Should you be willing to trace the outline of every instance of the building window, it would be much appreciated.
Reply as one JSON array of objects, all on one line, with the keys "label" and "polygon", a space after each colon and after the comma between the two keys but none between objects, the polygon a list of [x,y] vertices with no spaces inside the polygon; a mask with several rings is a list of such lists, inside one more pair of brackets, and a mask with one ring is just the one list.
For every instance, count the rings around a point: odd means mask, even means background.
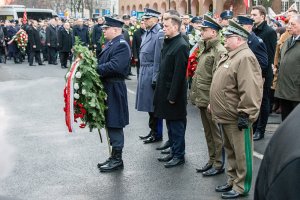
[{"label": "building window", "polygon": [[289,7],[289,0],[281,0],[281,11],[282,13],[287,11]]},{"label": "building window", "polygon": [[253,6],[257,6],[258,4],[258,0],[253,0]]},{"label": "building window", "polygon": [[296,5],[298,12],[300,8],[300,0],[295,0]]}]

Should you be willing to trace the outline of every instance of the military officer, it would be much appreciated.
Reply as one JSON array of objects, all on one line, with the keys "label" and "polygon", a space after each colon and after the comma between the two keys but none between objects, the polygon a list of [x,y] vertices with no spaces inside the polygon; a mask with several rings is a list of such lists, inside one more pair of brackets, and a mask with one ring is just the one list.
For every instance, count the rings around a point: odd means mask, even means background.
[{"label": "military officer", "polygon": [[229,19],[232,19],[233,17],[233,12],[229,10],[227,10],[223,11],[220,15],[220,23],[222,27],[227,27],[229,24]]},{"label": "military officer", "polygon": [[248,37],[248,42],[247,42],[249,47],[252,51],[256,57],[260,65],[262,72],[262,77],[265,78],[268,70],[268,56],[266,47],[262,39],[260,38],[252,31],[253,25],[254,20],[249,17],[243,16],[237,16],[237,22],[245,29],[250,33]]},{"label": "military officer", "polygon": [[203,172],[203,176],[211,176],[219,174],[224,172],[223,164],[222,147],[222,138],[218,127],[216,123],[212,121],[212,117],[210,112],[208,111],[209,99],[209,91],[211,84],[212,78],[222,54],[226,53],[226,50],[222,44],[219,36],[219,32],[222,28],[218,23],[208,16],[204,14],[204,20],[201,26],[202,27],[201,36],[202,40],[199,44],[200,49],[198,65],[194,75],[193,80],[190,96],[191,102],[199,108],[202,122],[204,129],[208,150],[209,155],[209,159],[206,165],[196,170],[199,172]]},{"label": "military officer", "polygon": [[225,39],[225,48],[229,51],[221,59],[213,78],[210,90],[210,107],[213,118],[219,124],[223,134],[223,141],[228,163],[227,168],[228,181],[223,185],[217,186],[215,190],[218,192],[223,192],[222,198],[227,199],[236,198],[243,195],[247,195],[251,187],[252,175],[252,157],[253,149],[251,124],[256,120],[259,114],[259,110],[262,99],[263,87],[263,83],[260,66],[255,56],[249,48],[247,44],[247,40],[249,33],[243,28],[232,20],[230,20],[229,25],[224,33]]},{"label": "military officer", "polygon": [[159,69],[161,51],[164,39],[164,34],[161,27],[159,23],[159,19],[160,13],[156,11],[151,9],[145,8],[144,20],[145,26],[147,30],[143,36],[141,45],[140,50],[140,73],[138,81],[137,89],[136,102],[136,106],[135,106],[138,111],[147,112],[149,113],[149,127],[151,130],[149,134],[145,136],[140,136],[141,139],[145,139],[143,143],[151,143],[163,140],[162,139],[162,120],[154,116],[153,98]]},{"label": "military officer", "polygon": [[106,125],[112,148],[112,154],[109,159],[102,163],[98,163],[98,166],[101,172],[108,172],[119,169],[123,167],[122,155],[122,151],[124,144],[124,137],[123,128],[129,124],[129,117],[127,95],[127,89],[124,80],[126,76],[130,61],[130,48],[128,44],[124,39],[122,31],[123,22],[109,17],[105,17],[105,24],[102,26],[105,39],[108,41],[99,56],[98,61],[97,71],[103,83],[105,91],[107,94],[107,106],[108,108],[105,114]]}]

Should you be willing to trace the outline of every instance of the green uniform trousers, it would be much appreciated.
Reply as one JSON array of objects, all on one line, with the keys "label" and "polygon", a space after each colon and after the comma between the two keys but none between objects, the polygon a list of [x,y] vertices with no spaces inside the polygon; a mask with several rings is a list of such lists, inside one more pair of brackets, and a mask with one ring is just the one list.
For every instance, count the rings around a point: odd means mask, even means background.
[{"label": "green uniform trousers", "polygon": [[208,163],[212,165],[213,165],[214,168],[219,169],[223,167],[223,163],[224,161],[222,151],[223,144],[222,137],[219,130],[218,126],[212,119],[212,115],[207,110],[207,108],[201,107],[200,108],[200,112],[202,123],[204,128],[205,136],[207,144],[208,149],[209,159]]},{"label": "green uniform trousers", "polygon": [[227,156],[227,171],[228,179],[227,183],[233,186],[233,189],[239,193],[244,195],[248,193],[251,187],[252,175],[252,167],[253,145],[253,133],[251,129],[244,129],[241,131],[238,129],[237,124],[220,124],[223,132],[223,137],[225,152]]}]

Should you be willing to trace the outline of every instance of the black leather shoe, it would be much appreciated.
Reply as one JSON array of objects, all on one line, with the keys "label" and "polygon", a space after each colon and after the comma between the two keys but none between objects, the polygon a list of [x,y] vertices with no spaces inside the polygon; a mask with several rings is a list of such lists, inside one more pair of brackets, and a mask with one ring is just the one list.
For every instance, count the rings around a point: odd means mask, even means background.
[{"label": "black leather shoe", "polygon": [[174,158],[165,164],[164,163],[165,168],[170,168],[175,167],[181,165],[185,163],[185,159],[183,158],[175,158],[174,156]]},{"label": "black leather shoe", "polygon": [[106,160],[106,161],[98,163],[97,166],[99,169],[102,165],[103,166],[109,163],[111,159],[111,157]]},{"label": "black leather shoe", "polygon": [[171,154],[168,155],[163,157],[158,158],[158,161],[163,162],[168,162],[173,159],[173,155]]},{"label": "black leather shoe", "polygon": [[210,169],[211,167],[212,169],[212,164],[207,163],[206,165],[200,168],[196,168],[196,172],[201,173],[206,171]]},{"label": "black leather shoe", "polygon": [[[122,169],[124,165],[123,166],[122,154],[122,150],[117,150],[113,149],[112,151],[112,155],[109,160],[106,164],[99,167],[101,173],[102,172],[111,172],[120,169]],[[102,164],[104,163],[99,163]]]},{"label": "black leather shoe", "polygon": [[231,190],[232,188],[232,186],[227,183],[226,183],[223,185],[217,186],[215,189],[216,192],[227,192]]},{"label": "black leather shoe", "polygon": [[42,66],[46,64],[41,63],[38,65]]},{"label": "black leather shoe", "polygon": [[139,136],[139,138],[143,140],[148,138],[152,135],[151,131],[148,135],[144,136]]},{"label": "black leather shoe", "polygon": [[202,173],[204,177],[205,176],[214,176],[220,174],[224,172],[224,168],[218,169],[217,169],[213,167],[212,168]]},{"label": "black leather shoe", "polygon": [[167,141],[161,146],[156,148],[156,150],[164,150],[170,147],[170,143],[169,140]]},{"label": "black leather shoe", "polygon": [[29,66],[37,66],[34,64],[29,64]]},{"label": "black leather shoe", "polygon": [[224,193],[221,195],[222,199],[234,199],[242,195],[239,194],[239,193],[232,189],[232,190],[229,191]]},{"label": "black leather shoe", "polygon": [[163,150],[162,149],[161,154],[170,154],[171,153],[171,149],[169,147],[168,149]]},{"label": "black leather shoe", "polygon": [[57,61],[56,63],[51,63],[54,65],[58,65]]},{"label": "black leather shoe", "polygon": [[162,138],[155,138],[154,136],[150,136],[150,137],[143,141],[145,145],[146,144],[153,143],[157,142],[162,141]]},{"label": "black leather shoe", "polygon": [[260,140],[264,138],[264,133],[259,132],[261,131],[256,131],[253,136],[253,140],[256,141]]}]

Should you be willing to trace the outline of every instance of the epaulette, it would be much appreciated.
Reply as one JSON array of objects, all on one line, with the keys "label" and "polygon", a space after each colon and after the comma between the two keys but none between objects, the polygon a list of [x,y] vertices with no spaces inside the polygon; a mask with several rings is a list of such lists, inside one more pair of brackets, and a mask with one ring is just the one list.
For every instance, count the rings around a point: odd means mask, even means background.
[{"label": "epaulette", "polygon": [[263,43],[263,40],[260,38],[258,38],[258,41],[261,43]]},{"label": "epaulette", "polygon": [[159,32],[163,32],[163,29],[160,29]]},{"label": "epaulette", "polygon": [[120,43],[125,43],[126,41],[127,40],[121,39],[120,38]]}]

